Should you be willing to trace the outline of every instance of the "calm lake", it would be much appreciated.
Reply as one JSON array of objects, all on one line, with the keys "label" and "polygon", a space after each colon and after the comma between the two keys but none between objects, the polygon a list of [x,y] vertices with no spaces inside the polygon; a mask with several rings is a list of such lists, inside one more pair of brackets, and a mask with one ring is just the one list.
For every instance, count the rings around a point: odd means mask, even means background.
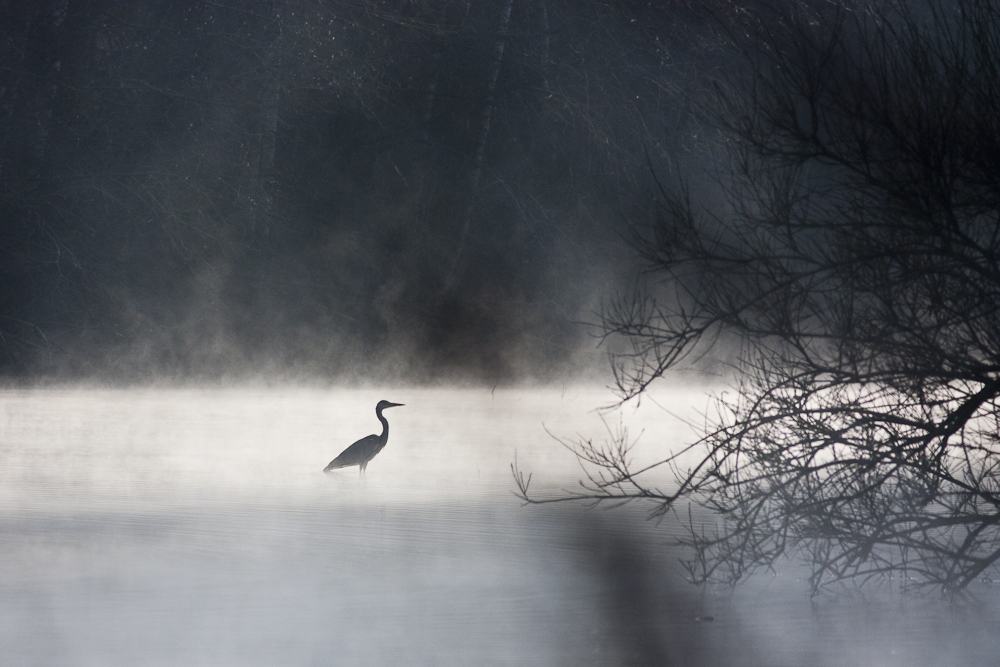
[{"label": "calm lake", "polygon": [[[649,523],[640,504],[608,511],[566,504],[522,507],[509,468],[515,457],[542,491],[575,486],[581,468],[553,436],[601,439],[621,424],[642,435],[636,458],[652,460],[691,436],[680,417],[693,418],[706,404],[701,389],[662,390],[649,401],[602,417],[593,410],[614,398],[601,387],[567,386],[515,389],[95,389],[0,391],[0,664],[7,665],[718,665],[994,665],[1000,655],[1000,586],[976,584],[972,599],[959,605],[882,590],[871,594],[810,600],[796,563],[735,590],[696,588],[684,582],[673,540],[679,528],[670,522]],[[321,469],[353,440],[381,430],[373,409],[380,398],[407,404],[387,411],[390,441],[361,478],[356,467],[323,474]]]}]

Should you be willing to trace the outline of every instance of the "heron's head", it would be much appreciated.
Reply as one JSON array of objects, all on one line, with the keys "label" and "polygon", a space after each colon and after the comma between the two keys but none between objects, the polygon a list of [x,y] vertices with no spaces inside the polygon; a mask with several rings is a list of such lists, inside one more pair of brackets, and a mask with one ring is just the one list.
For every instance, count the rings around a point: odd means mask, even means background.
[{"label": "heron's head", "polygon": [[381,400],[376,406],[376,410],[380,412],[381,411],[387,408],[402,406],[405,404],[393,403],[385,400]]}]

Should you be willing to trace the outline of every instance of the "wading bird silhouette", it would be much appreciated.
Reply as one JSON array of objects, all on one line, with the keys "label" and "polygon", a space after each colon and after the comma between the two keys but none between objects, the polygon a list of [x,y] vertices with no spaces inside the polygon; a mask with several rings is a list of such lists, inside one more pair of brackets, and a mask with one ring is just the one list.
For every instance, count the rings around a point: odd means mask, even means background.
[{"label": "wading bird silhouette", "polygon": [[379,435],[373,434],[365,437],[352,444],[324,468],[324,473],[336,469],[358,465],[362,474],[364,473],[367,465],[386,445],[389,431],[388,422],[381,412],[385,409],[404,405],[382,400],[376,405],[376,414],[383,426],[383,432]]}]

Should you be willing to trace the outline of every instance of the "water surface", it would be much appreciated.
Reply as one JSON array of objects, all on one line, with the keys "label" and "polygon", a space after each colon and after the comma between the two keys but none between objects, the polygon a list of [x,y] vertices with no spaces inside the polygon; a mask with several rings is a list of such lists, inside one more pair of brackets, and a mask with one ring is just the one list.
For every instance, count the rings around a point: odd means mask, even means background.
[{"label": "water surface", "polygon": [[[638,505],[610,512],[563,505],[523,507],[514,496],[510,465],[515,456],[543,490],[573,485],[581,472],[574,458],[550,436],[603,438],[607,427],[593,408],[613,399],[602,387],[554,387],[515,390],[425,389],[28,390],[0,392],[0,653],[10,665],[534,665],[684,664],[689,665],[889,665],[986,664],[997,655],[995,593],[983,584],[973,604],[956,607],[886,592],[862,598],[809,600],[794,566],[752,582],[736,592],[693,588],[683,581],[672,542],[677,525],[648,523]],[[690,436],[689,428],[662,408],[689,418],[704,401],[699,392],[678,389],[606,419],[643,432],[637,458],[651,460]],[[407,404],[385,412],[391,424],[389,443],[361,477],[355,467],[324,475],[321,468],[351,442],[380,428],[373,407],[382,398]]]}]

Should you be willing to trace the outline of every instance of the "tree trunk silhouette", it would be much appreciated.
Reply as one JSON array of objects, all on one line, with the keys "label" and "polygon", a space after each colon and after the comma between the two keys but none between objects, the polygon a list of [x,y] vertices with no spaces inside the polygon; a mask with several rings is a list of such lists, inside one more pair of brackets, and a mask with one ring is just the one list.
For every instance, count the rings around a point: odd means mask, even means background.
[{"label": "tree trunk silhouette", "polygon": [[255,152],[252,178],[251,227],[250,232],[255,241],[271,235],[271,218],[273,203],[274,165],[281,95],[281,76],[284,44],[281,19],[282,0],[273,0],[270,4],[269,20],[265,30],[277,32],[267,45],[261,59],[263,64],[261,79],[260,105],[256,123]]},{"label": "tree trunk silhouette", "polygon": [[548,71],[550,56],[550,31],[549,16],[547,4],[547,0],[539,0],[543,33],[542,50],[540,61],[541,70],[543,78],[543,87],[549,91]]},{"label": "tree trunk silhouette", "polygon": [[[37,71],[39,78],[39,88],[34,111],[34,130],[31,137],[30,156],[30,165],[25,190],[30,193],[36,192],[40,184],[42,171],[46,158],[46,153],[55,103],[59,90],[56,80],[62,66],[58,48],[49,48]],[[54,0],[47,4],[38,25],[39,31],[38,39],[46,39],[51,43],[55,43],[59,29],[65,21],[68,8],[68,0]]]},{"label": "tree trunk silhouette", "polygon": [[446,292],[453,286],[459,263],[467,241],[478,192],[478,186],[481,176],[484,157],[494,107],[496,84],[502,63],[513,0],[504,0],[501,13],[501,21],[498,30],[488,79],[479,135],[469,186],[469,201],[464,217],[460,238],[453,262],[445,283]]},{"label": "tree trunk silhouette", "polygon": [[441,49],[436,49],[432,56],[433,62],[433,72],[425,90],[423,105],[423,113],[421,119],[421,143],[426,154],[429,149],[430,143],[430,123],[432,119],[435,102],[436,91],[440,76],[442,56]]}]

